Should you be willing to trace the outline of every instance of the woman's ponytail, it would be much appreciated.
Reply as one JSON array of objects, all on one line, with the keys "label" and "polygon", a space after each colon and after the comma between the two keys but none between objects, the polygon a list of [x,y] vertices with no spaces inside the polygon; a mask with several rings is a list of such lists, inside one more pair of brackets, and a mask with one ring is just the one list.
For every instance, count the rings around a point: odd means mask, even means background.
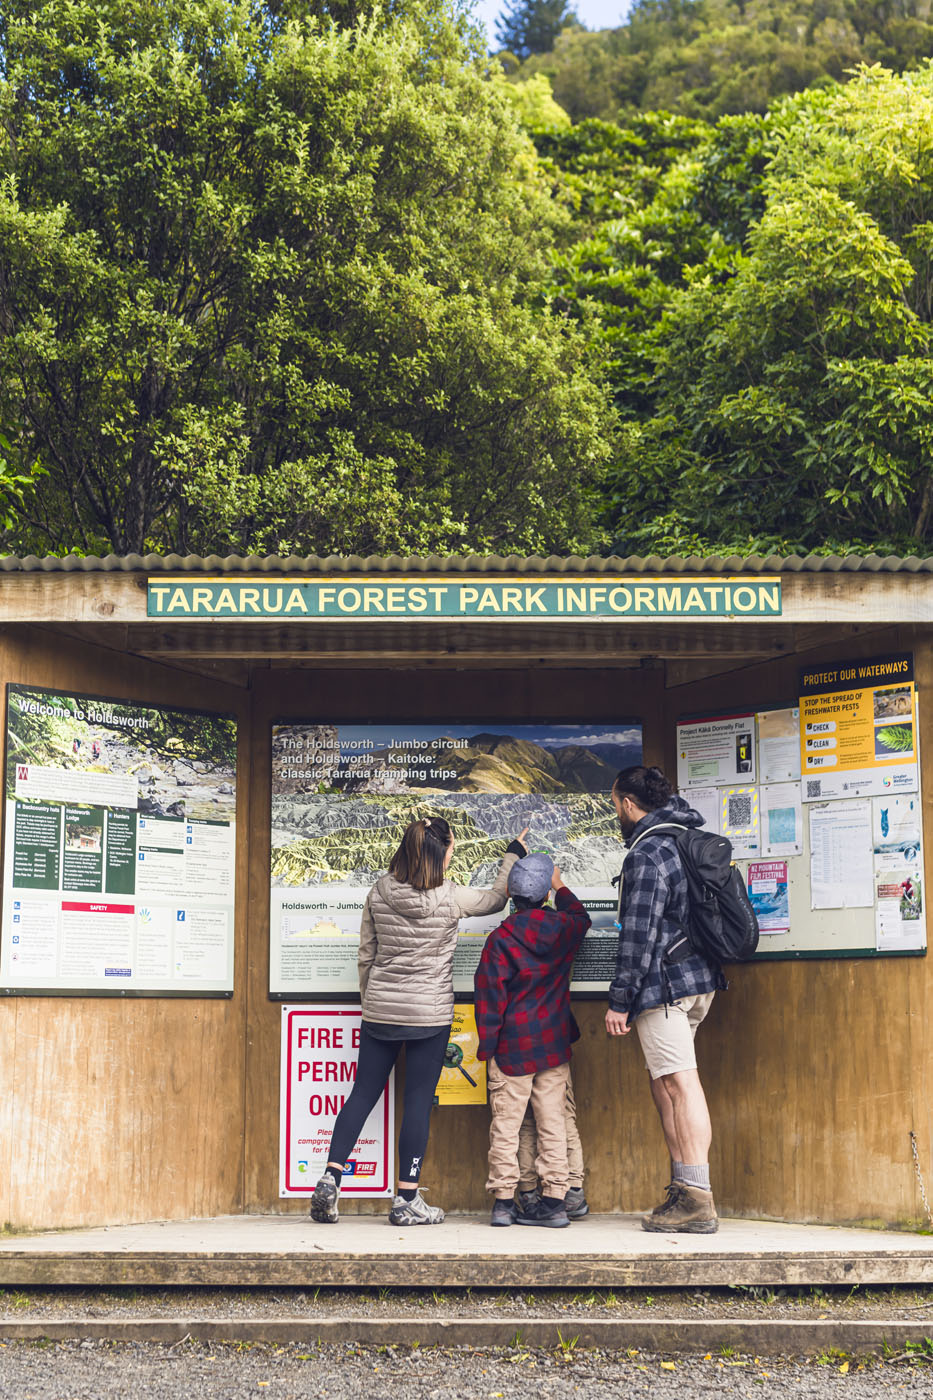
[{"label": "woman's ponytail", "polygon": [[420,819],[409,824],[404,833],[401,842],[388,867],[389,873],[401,883],[408,884],[417,889],[429,889],[439,887],[446,878],[445,856],[452,840],[452,832],[449,824],[444,818],[430,817]]}]

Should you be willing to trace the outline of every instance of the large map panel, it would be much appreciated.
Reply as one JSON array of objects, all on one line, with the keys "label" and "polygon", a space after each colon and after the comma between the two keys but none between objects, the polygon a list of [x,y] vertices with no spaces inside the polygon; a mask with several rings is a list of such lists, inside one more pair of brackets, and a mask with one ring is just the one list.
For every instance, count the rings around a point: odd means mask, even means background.
[{"label": "large map panel", "polygon": [[[370,886],[385,871],[409,821],[440,814],[450,822],[457,840],[450,875],[464,885],[489,886],[508,841],[527,825],[529,850],[547,850],[562,870],[565,881],[585,903],[594,922],[574,969],[573,991],[604,994],[613,973],[616,944],[614,879],[625,855],[608,792],[619,768],[641,761],[642,739],[640,725],[363,725],[290,723],[272,727],[272,802],[270,994],[358,996],[356,961],[361,911]],[[455,991],[469,996],[484,937],[502,915],[463,921],[455,962]]]}]

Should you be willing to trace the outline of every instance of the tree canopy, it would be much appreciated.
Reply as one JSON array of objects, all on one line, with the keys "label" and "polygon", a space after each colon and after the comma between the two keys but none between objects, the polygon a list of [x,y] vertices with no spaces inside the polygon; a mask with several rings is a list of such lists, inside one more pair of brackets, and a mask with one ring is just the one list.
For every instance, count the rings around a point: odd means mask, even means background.
[{"label": "tree canopy", "polygon": [[513,0],[497,22],[496,33],[501,47],[519,59],[526,59],[532,55],[550,52],[563,29],[576,23],[569,0]]},{"label": "tree canopy", "polygon": [[10,478],[41,471],[6,541],[20,550],[332,551],[570,549],[593,537],[593,490],[610,455],[612,415],[582,324],[542,309],[535,296],[566,218],[550,196],[508,98],[465,25],[443,14],[364,17],[346,25],[238,0],[16,0],[4,8],[0,38],[0,424],[10,445]]},{"label": "tree canopy", "polygon": [[858,63],[881,63],[897,72],[912,68],[933,53],[933,16],[928,0],[636,0],[625,22],[617,28],[593,33],[574,28],[559,33],[549,53],[533,53],[518,72],[523,78],[542,71],[551,78],[556,99],[575,120],[589,116],[613,121],[632,111],[660,109],[708,119],[751,111],[764,113],[775,100],[814,85],[840,80]]}]

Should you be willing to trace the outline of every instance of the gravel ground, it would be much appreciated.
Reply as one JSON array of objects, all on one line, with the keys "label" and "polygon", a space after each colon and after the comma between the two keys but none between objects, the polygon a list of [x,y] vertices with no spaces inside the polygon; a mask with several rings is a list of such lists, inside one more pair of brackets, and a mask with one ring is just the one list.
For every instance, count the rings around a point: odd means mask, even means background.
[{"label": "gravel ground", "polygon": [[370,1349],[330,1346],[318,1348],[179,1344],[174,1347],[86,1342],[54,1344],[10,1343],[0,1349],[0,1396],[24,1400],[100,1400],[104,1397],[201,1400],[237,1400],[245,1396],[314,1397],[329,1400],[512,1400],[603,1400],[608,1393],[618,1397],[650,1395],[652,1400],[684,1400],[716,1394],[757,1397],[868,1400],[891,1393],[930,1397],[933,1380],[933,1363],[909,1357],[860,1363],[837,1355],[782,1361],[733,1356],[670,1360],[651,1354],[593,1351],[444,1350]]},{"label": "gravel ground", "polygon": [[523,1319],[598,1318],[708,1318],[805,1320],[829,1318],[851,1321],[880,1318],[920,1322],[929,1317],[933,1336],[933,1287],[834,1287],[780,1288],[737,1286],[725,1289],[667,1290],[596,1290],[388,1289],[354,1290],[333,1288],[307,1289],[116,1288],[102,1289],[63,1287],[54,1289],[10,1288],[0,1291],[0,1321],[52,1319],[80,1316],[92,1318],[197,1318],[226,1317],[236,1319],[412,1316],[450,1319],[465,1315],[515,1319],[517,1327]]}]

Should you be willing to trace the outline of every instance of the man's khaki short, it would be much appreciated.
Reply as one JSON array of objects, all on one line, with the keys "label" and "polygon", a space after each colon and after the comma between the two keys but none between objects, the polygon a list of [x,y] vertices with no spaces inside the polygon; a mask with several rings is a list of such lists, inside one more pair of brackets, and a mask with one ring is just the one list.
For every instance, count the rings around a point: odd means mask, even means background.
[{"label": "man's khaki short", "polygon": [[683,998],[669,1005],[656,1007],[642,1012],[637,1016],[635,1024],[650,1076],[654,1080],[666,1075],[697,1068],[694,1040],[697,1028],[705,1017],[712,1003],[714,992]]}]

